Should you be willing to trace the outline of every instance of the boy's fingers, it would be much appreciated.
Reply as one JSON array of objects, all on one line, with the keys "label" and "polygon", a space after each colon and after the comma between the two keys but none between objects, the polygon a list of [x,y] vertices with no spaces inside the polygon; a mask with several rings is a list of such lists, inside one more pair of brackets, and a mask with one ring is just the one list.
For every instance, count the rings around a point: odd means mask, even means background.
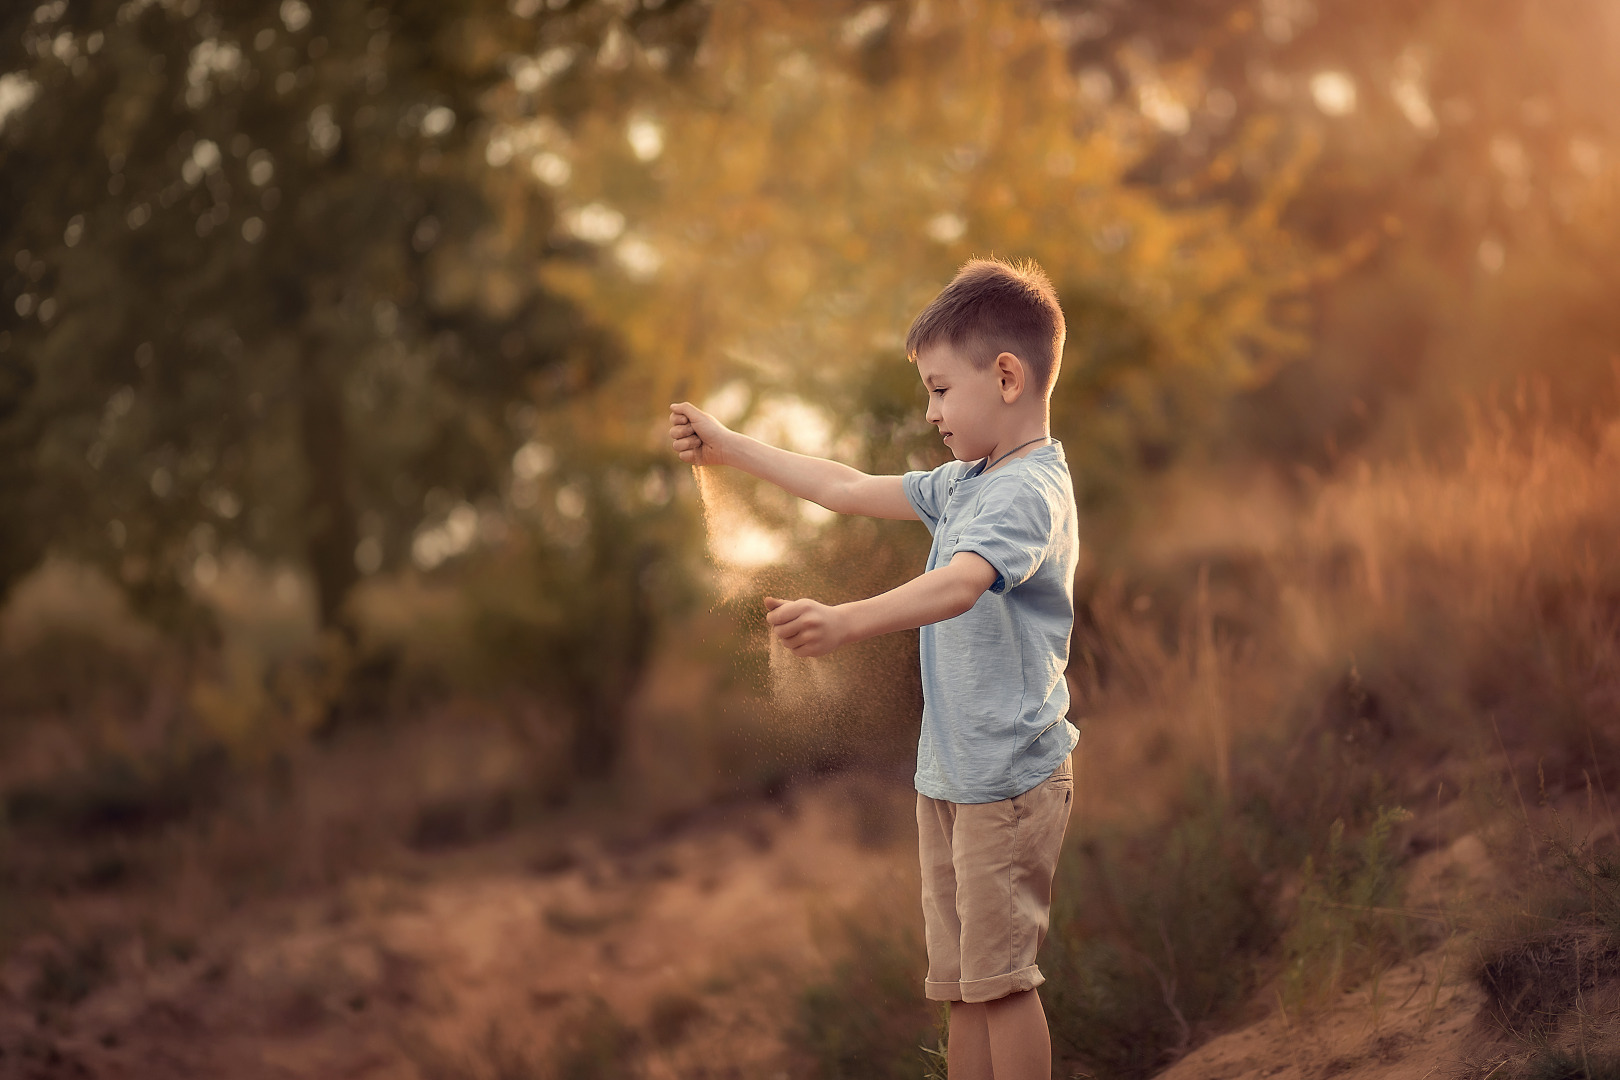
[{"label": "boy's fingers", "polygon": [[767,611],[773,610],[788,602],[783,599],[770,596],[765,596],[763,599],[764,604]]}]

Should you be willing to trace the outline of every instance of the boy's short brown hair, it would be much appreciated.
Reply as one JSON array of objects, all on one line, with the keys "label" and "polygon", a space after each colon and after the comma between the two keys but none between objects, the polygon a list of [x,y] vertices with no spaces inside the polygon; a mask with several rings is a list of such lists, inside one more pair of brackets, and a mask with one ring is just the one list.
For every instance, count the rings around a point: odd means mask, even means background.
[{"label": "boy's short brown hair", "polygon": [[988,367],[1001,352],[1010,352],[1024,362],[1036,389],[1046,398],[1059,371],[1065,334],[1064,318],[1051,282],[1039,265],[1029,259],[1015,264],[996,259],[975,258],[965,263],[956,276],[915,319],[906,339],[906,356],[914,363],[921,349],[944,340],[980,370]]}]

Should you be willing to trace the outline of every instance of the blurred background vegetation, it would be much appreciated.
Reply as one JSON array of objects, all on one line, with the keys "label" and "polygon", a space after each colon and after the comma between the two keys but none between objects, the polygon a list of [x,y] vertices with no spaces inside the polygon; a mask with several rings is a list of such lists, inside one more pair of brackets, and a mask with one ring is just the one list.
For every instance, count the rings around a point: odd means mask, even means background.
[{"label": "blurred background vegetation", "polygon": [[[970,255],[1034,257],[1054,278],[1070,327],[1052,415],[1076,476],[1086,543],[1073,679],[1096,723],[1153,713],[1142,751],[1183,783],[1150,830],[1092,836],[1060,912],[1054,997],[1099,1026],[1058,1033],[1060,1052],[1102,1075],[1143,1076],[1208,1034],[1271,978],[1295,1005],[1422,944],[1403,927],[1322,922],[1333,904],[1384,905],[1408,764],[1474,753],[1456,729],[1491,713],[1503,754],[1553,760],[1558,784],[1619,782],[1613,660],[1613,426],[1620,402],[1619,14],[1601,0],[1300,1],[943,0],[802,4],[781,0],[53,0],[0,14],[0,945],[52,926],[52,898],[181,873],[176,836],[205,836],[222,910],[248,896],[332,885],[405,849],[440,851],[606,805],[657,818],[854,766],[904,779],[919,703],[910,638],[875,642],[811,675],[771,659],[756,613],[764,591],[862,596],[915,574],[927,536],[901,524],[836,519],[733,476],[695,477],[666,451],[666,403],[688,397],[760,438],[883,472],[941,462],[902,343],[910,318]],[[813,986],[795,1030],[824,1075],[871,1075],[896,1045],[909,1071],[933,1020],[873,963],[911,953],[891,935],[841,971],[880,997]],[[1167,1010],[1157,942],[1192,909],[1219,911],[1210,938],[1179,943],[1186,1001]],[[848,1036],[839,1000],[897,1019]],[[1282,873],[1300,889],[1294,915],[1276,915]],[[1244,975],[1199,983],[1234,955]]]}]

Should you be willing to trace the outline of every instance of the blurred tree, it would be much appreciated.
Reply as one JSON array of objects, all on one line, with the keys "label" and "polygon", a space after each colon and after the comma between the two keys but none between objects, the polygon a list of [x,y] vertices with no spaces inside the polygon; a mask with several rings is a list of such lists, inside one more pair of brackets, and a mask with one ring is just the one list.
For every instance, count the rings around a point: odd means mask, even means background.
[{"label": "blurred tree", "polygon": [[[562,472],[542,476],[540,435],[561,425],[555,413],[587,400],[627,359],[617,333],[544,285],[536,271],[548,261],[590,263],[597,249],[557,220],[570,128],[592,109],[618,110],[635,85],[616,56],[636,36],[677,71],[694,49],[706,19],[702,4],[675,1],[632,14],[620,3],[479,0],[307,4],[301,0],[57,1],[0,15],[0,291],[13,320],[0,331],[0,595],[48,549],[106,566],[148,614],[174,629],[196,624],[192,585],[207,585],[227,550],[308,567],[322,624],[356,636],[344,599],[363,573],[434,570],[476,550],[506,545],[549,616],[548,632],[520,638],[545,656],[506,656],[512,667],[556,674],[548,686],[575,721],[577,770],[597,776],[611,766],[624,701],[645,660],[657,613],[640,574],[679,540],[643,513],[602,523],[586,563],[551,537],[537,498],[611,480],[615,431],[583,426]],[[553,590],[602,577],[605,588]]]},{"label": "blurred tree", "polygon": [[344,597],[360,573],[407,564],[414,532],[499,489],[522,434],[510,420],[514,403],[554,404],[587,390],[623,360],[614,336],[541,286],[533,270],[542,261],[589,254],[555,227],[552,190],[533,176],[491,169],[480,110],[485,94],[515,94],[528,115],[566,119],[591,105],[605,70],[588,59],[621,24],[601,5],[505,4],[496,0],[378,5],[349,0],[310,6],[299,0],[55,3],[7,14],[3,21],[0,242],[6,260],[5,303],[19,318],[0,337],[0,425],[9,446],[3,492],[8,514],[1,586],[29,567],[48,546],[110,566],[149,611],[171,619],[184,610],[183,585],[225,545],[308,565],[325,625],[341,623]]},{"label": "blurred tree", "polygon": [[1323,151],[1303,178],[1283,222],[1293,234],[1340,262],[1312,288],[1317,316],[1310,353],[1238,404],[1232,429],[1238,445],[1287,459],[1329,466],[1336,451],[1397,433],[1431,446],[1449,441],[1458,398],[1539,374],[1550,384],[1549,407],[1570,419],[1615,394],[1612,366],[1620,325],[1611,297],[1620,285],[1620,239],[1612,215],[1620,125],[1608,104],[1620,89],[1620,69],[1611,62],[1620,24],[1612,4],[1591,0],[1331,4],[1208,0],[1195,4],[1108,5],[1056,0],[1050,5],[1079,76],[1118,99],[1152,106],[1154,72],[1192,65],[1206,74],[1198,92],[1184,97],[1184,122],[1167,131],[1136,171],[1140,178],[1175,200],[1246,203],[1266,170],[1245,156],[1236,169],[1211,169],[1250,125],[1261,119],[1319,139]]},{"label": "blurred tree", "polygon": [[[1216,201],[1174,209],[1132,180],[1161,127],[1131,103],[1106,102],[1067,68],[1060,35],[1029,4],[943,2],[816,6],[762,2],[717,7],[694,72],[624,120],[597,114],[583,127],[573,186],[595,214],[613,221],[609,273],[586,276],[552,272],[548,279],[600,312],[614,312],[633,351],[658,358],[656,372],[634,369],[649,410],[682,387],[700,398],[730,384],[743,425],[777,441],[891,470],[933,465],[941,454],[923,418],[924,396],[900,349],[910,319],[972,253],[1037,258],[1052,276],[1069,316],[1069,341],[1053,414],[1091,506],[1118,508],[1130,478],[1161,468],[1201,437],[1232,393],[1254,383],[1300,345],[1301,313],[1289,309],[1307,270],[1278,221],[1309,146],[1256,130],[1245,149],[1273,164],[1257,197],[1238,208]],[[775,524],[786,525],[797,513],[782,505]],[[771,495],[761,493],[761,513],[772,515]]]}]

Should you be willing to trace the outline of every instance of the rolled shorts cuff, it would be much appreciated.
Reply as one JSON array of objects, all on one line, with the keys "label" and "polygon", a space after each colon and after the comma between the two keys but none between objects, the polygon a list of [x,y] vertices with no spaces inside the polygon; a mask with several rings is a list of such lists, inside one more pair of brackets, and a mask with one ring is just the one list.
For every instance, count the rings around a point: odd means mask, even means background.
[{"label": "rolled shorts cuff", "polygon": [[1011,994],[1033,989],[1043,984],[1045,980],[1037,965],[1033,964],[1013,972],[965,982],[925,980],[925,996],[928,1000],[949,1002],[978,1003],[998,1000]]}]

